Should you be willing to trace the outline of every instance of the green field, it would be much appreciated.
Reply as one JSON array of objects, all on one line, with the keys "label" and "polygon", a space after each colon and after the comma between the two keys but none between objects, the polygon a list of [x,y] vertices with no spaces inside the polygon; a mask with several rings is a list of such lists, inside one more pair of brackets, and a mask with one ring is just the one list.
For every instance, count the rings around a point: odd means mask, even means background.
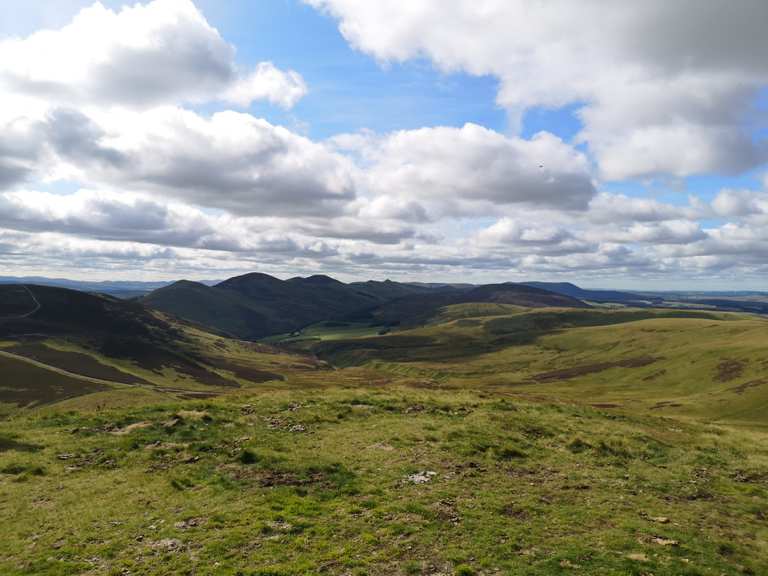
[{"label": "green field", "polygon": [[335,322],[322,322],[314,324],[297,331],[264,338],[263,342],[271,344],[310,344],[317,341],[332,340],[366,337],[373,337],[384,331],[390,331],[381,326],[376,326],[369,323]]},{"label": "green field", "polygon": [[[447,306],[422,327],[377,336],[378,328],[361,325],[313,326],[284,343],[288,350],[230,340],[186,326],[185,349],[190,358],[205,353],[206,367],[236,386],[206,385],[187,373],[110,357],[58,338],[30,345],[6,340],[0,351],[16,350],[65,367],[105,378],[121,373],[135,379],[56,398],[41,395],[27,409],[5,405],[0,422],[0,514],[9,520],[0,527],[0,574],[409,575],[581,574],[596,575],[765,575],[768,554],[768,320],[755,316],[710,312],[638,309],[531,309],[488,303]],[[36,380],[66,392],[78,378],[5,357],[16,386],[33,394]]]}]

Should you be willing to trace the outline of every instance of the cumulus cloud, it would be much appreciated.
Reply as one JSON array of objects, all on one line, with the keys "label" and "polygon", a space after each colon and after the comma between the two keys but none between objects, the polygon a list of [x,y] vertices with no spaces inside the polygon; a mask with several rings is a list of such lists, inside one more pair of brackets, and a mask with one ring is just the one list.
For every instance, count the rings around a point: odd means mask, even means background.
[{"label": "cumulus cloud", "polygon": [[[768,272],[768,199],[766,190],[722,189],[710,203],[691,195],[686,203],[613,193],[600,180],[650,176],[679,177],[712,171],[737,173],[766,161],[764,145],[747,130],[755,90],[766,84],[765,3],[745,0],[737,10],[719,3],[649,1],[638,5],[597,1],[532,3],[513,0],[374,2],[307,0],[340,20],[341,31],[352,45],[384,61],[428,57],[443,70],[495,75],[500,80],[498,102],[515,122],[531,107],[556,107],[576,103],[583,127],[571,143],[545,131],[526,138],[470,123],[377,133],[366,129],[317,141],[238,109],[260,100],[288,109],[309,91],[301,75],[265,61],[246,68],[238,63],[235,50],[189,0],[155,0],[114,11],[97,4],[80,12],[66,27],[0,41],[0,266],[17,271],[59,270],[132,275],[138,270],[155,277],[224,277],[252,269],[287,275],[311,271],[360,277],[387,274],[424,279],[437,277],[487,281],[546,275],[579,280],[586,270],[593,278],[682,276],[688,278]],[[72,194],[44,192],[62,180],[81,188]]]},{"label": "cumulus cloud", "polygon": [[[445,71],[463,70],[476,75],[494,74],[502,81],[497,100],[517,119],[533,106],[558,107],[572,103],[583,104],[579,115],[585,126],[579,138],[588,143],[605,178],[617,179],[664,174],[682,176],[705,172],[739,172],[767,160],[765,145],[753,141],[745,125],[744,112],[758,91],[768,82],[768,38],[762,27],[768,16],[768,4],[760,0],[746,0],[735,6],[727,2],[676,1],[616,2],[559,0],[536,4],[521,0],[426,0],[395,2],[358,2],[354,0],[304,0],[338,19],[340,31],[351,45],[384,61],[427,57]],[[440,26],[434,26],[435,15],[439,15]]]},{"label": "cumulus cloud", "polygon": [[292,108],[307,92],[307,87],[301,75],[294,71],[283,71],[274,66],[271,62],[263,62],[258,64],[253,72],[240,78],[223,93],[223,98],[227,101],[245,107],[249,106],[254,100],[267,100],[284,108]]},{"label": "cumulus cloud", "polygon": [[235,61],[235,49],[220,36],[190,0],[155,0],[146,4],[127,6],[116,12],[96,3],[78,13],[68,25],[56,30],[41,30],[25,38],[11,38],[0,41],[0,87],[8,92],[77,106],[91,104],[145,107],[168,103],[224,99],[245,107],[257,99],[265,99],[289,108],[307,92],[304,82],[296,72],[279,70],[270,63],[261,63],[250,73],[240,70]]},{"label": "cumulus cloud", "polygon": [[94,112],[92,117],[68,110],[54,110],[46,120],[47,141],[62,165],[58,167],[59,175],[94,185],[115,186],[161,193],[201,205],[252,216],[287,215],[328,215],[341,212],[355,196],[352,162],[320,144],[248,114],[225,110],[207,118],[189,110],[170,107],[161,107],[142,112],[126,111]]},{"label": "cumulus cloud", "polygon": [[712,207],[717,215],[725,217],[738,217],[761,216],[768,215],[768,192],[760,191],[723,189],[719,192],[712,202]]},{"label": "cumulus cloud", "polygon": [[[541,132],[529,140],[508,137],[475,124],[465,124],[462,128],[438,127],[395,132],[382,138],[365,138],[359,151],[366,161],[365,181],[367,187],[378,195],[401,198],[396,204],[417,218],[422,216],[416,202],[428,203],[444,214],[460,214],[484,211],[472,205],[484,203],[488,206],[521,204],[569,209],[584,209],[595,192],[586,157],[551,133]],[[376,208],[383,211],[394,206],[391,202],[381,202]]]}]

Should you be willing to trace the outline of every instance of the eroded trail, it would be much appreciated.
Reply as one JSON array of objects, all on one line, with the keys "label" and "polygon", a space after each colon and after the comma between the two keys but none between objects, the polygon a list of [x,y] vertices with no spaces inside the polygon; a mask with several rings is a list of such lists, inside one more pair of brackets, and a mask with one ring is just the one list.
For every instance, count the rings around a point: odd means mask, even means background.
[{"label": "eroded trail", "polygon": [[5,316],[0,316],[0,322],[4,321],[13,320],[19,320],[24,319],[30,317],[37,312],[42,308],[42,306],[37,298],[33,293],[30,288],[26,285],[19,285],[30,297],[34,306],[33,309],[25,313],[19,315]]},{"label": "eroded trail", "polygon": [[28,357],[0,350],[0,357],[4,357],[29,364],[58,374],[86,382],[120,388],[131,387],[140,387],[163,393],[175,395],[182,395],[186,397],[195,397],[204,398],[218,395],[218,392],[211,392],[161,386],[152,384],[141,384],[143,383],[130,384],[88,376],[67,370],[38,361]]}]

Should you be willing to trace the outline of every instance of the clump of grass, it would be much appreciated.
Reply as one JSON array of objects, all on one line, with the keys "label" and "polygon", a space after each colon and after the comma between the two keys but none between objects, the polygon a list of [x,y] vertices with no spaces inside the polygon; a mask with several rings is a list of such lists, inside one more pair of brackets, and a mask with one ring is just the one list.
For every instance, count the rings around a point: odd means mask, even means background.
[{"label": "clump of grass", "polygon": [[503,446],[496,450],[496,457],[500,460],[507,461],[525,458],[529,455],[519,447],[513,444],[508,444]]},{"label": "clump of grass", "polygon": [[245,449],[239,455],[238,459],[241,464],[248,465],[256,464],[260,459],[256,453],[249,449]]},{"label": "clump of grass", "polygon": [[44,476],[46,473],[45,467],[26,464],[16,463],[12,463],[0,469],[0,473],[10,475],[17,475],[26,474],[34,476]]},{"label": "clump of grass", "polygon": [[596,453],[601,456],[616,458],[622,460],[627,460],[632,458],[632,453],[626,442],[621,439],[611,439],[607,440],[601,440],[596,448]]},{"label": "clump of grass", "polygon": [[576,454],[584,452],[592,448],[592,445],[588,442],[580,437],[577,437],[570,442],[567,446],[567,449],[571,452]]}]

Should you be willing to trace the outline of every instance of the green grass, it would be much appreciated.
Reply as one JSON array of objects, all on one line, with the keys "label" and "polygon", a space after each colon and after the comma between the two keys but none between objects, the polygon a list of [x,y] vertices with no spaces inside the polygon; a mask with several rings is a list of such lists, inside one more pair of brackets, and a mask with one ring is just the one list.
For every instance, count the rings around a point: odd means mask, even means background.
[{"label": "green grass", "polygon": [[[381,336],[354,332],[357,326],[318,326],[314,347],[349,367],[333,369],[308,357],[229,340],[190,329],[188,346],[233,365],[285,375],[283,379],[252,383],[221,367],[221,373],[240,382],[214,398],[182,400],[174,372],[157,373],[103,356],[98,361],[153,381],[154,387],[122,385],[27,410],[4,408],[0,415],[0,516],[12,520],[0,524],[0,575],[137,574],[297,575],[308,574],[391,575],[550,574],[689,576],[763,574],[768,563],[768,397],[765,319],[745,315],[644,310],[530,310],[494,305],[463,305],[444,309],[428,326]],[[212,389],[184,380],[189,391]],[[81,350],[59,341],[57,349]]]},{"label": "green grass", "polygon": [[[493,394],[425,392],[411,389],[328,391],[321,395],[305,392],[281,392],[213,401],[94,412],[63,412],[51,409],[19,416],[0,425],[0,436],[12,434],[35,450],[0,452],[0,500],[3,516],[15,520],[0,527],[0,572],[4,574],[136,573],[145,574],[211,573],[220,574],[435,574],[487,573],[564,574],[574,570],[590,574],[759,574],[768,553],[765,517],[768,512],[768,453],[764,434],[650,416],[620,418],[586,407],[518,402]],[[408,476],[426,471],[435,472],[425,484],[412,483]],[[677,541],[677,545],[658,544],[655,539]]]},{"label": "green grass", "polygon": [[305,342],[312,342],[376,336],[383,332],[389,331],[382,326],[373,326],[369,323],[347,322],[322,322],[311,325],[299,331],[263,338],[263,342],[271,344],[293,344]]}]

